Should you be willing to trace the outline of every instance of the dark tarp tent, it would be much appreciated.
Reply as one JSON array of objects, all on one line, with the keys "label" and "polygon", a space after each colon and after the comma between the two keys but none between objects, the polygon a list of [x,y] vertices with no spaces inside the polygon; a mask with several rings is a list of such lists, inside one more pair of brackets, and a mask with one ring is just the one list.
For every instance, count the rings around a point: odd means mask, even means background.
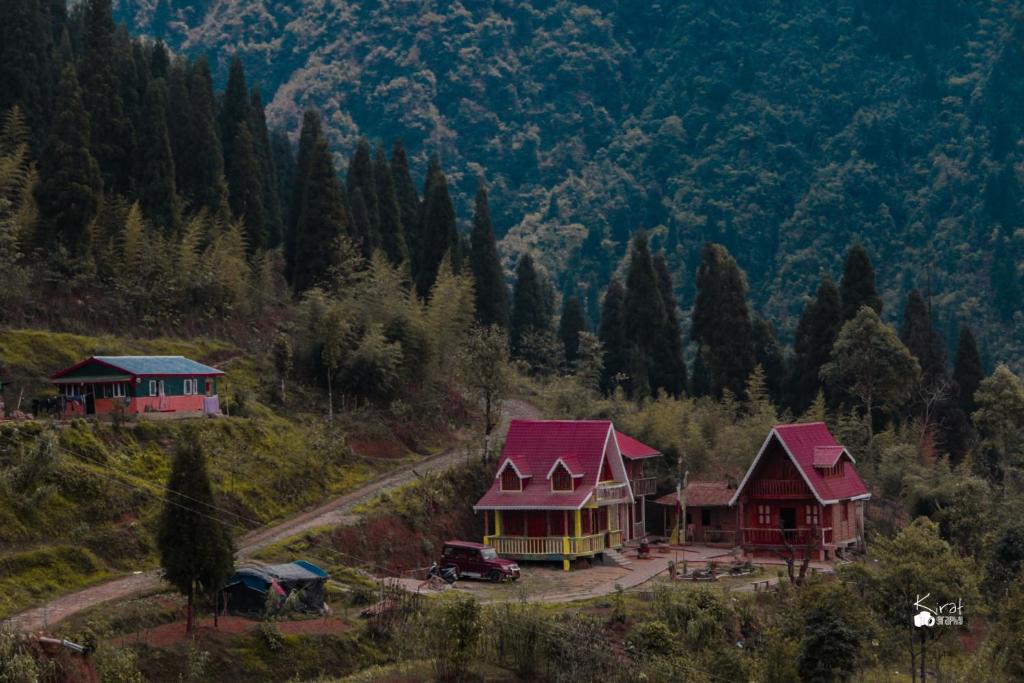
[{"label": "dark tarp tent", "polygon": [[285,564],[247,566],[238,568],[228,581],[223,590],[227,612],[234,614],[260,614],[266,611],[268,603],[267,593],[271,592],[277,596],[273,604],[278,608],[287,601],[290,607],[303,612],[320,612],[325,606],[325,585],[329,576],[324,570],[309,562],[301,560]]}]

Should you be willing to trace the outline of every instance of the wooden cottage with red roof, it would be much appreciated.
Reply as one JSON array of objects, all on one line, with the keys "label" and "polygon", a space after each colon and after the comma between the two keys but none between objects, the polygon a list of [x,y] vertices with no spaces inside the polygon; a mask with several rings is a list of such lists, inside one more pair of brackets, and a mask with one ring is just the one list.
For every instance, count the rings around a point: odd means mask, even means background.
[{"label": "wooden cottage with red roof", "polygon": [[730,505],[736,508],[741,531],[740,543],[744,549],[756,553],[762,551],[773,552],[788,545],[805,547],[809,542],[818,548],[815,553],[819,559],[833,559],[837,549],[863,544],[864,504],[871,495],[855,468],[855,460],[846,448],[837,442],[823,422],[778,425],[771,431],[730,500]]},{"label": "wooden cottage with red roof", "polygon": [[501,555],[522,560],[561,560],[566,571],[574,559],[601,555],[605,550],[620,548],[625,542],[646,536],[644,506],[646,497],[655,491],[655,479],[645,475],[645,462],[661,455],[658,451],[616,431],[610,421],[515,420],[511,423],[492,485],[473,509],[485,513],[485,543],[494,547]]}]

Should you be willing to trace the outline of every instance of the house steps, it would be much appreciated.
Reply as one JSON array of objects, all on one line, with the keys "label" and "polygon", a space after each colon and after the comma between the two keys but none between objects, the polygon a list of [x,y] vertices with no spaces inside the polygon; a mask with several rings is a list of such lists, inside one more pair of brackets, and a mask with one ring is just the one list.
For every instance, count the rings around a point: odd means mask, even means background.
[{"label": "house steps", "polygon": [[604,557],[604,563],[610,563],[623,568],[632,570],[633,566],[632,562],[615,549],[607,548],[603,551]]}]

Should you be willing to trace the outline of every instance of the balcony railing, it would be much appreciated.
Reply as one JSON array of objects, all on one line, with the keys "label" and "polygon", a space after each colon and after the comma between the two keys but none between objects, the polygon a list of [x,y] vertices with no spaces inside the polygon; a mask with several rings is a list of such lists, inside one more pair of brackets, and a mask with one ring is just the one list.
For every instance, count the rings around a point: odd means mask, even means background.
[{"label": "balcony railing", "polygon": [[816,531],[820,534],[820,541],[823,545],[832,543],[833,537],[831,527],[817,529],[807,528],[782,529],[772,528],[742,528],[742,545],[761,545],[782,547],[787,544],[794,546],[805,545],[812,539],[811,534]]},{"label": "balcony railing", "polygon": [[737,532],[733,529],[726,530],[726,529],[703,528],[693,534],[697,537],[692,539],[694,542],[698,542],[718,544],[731,544],[735,543]]},{"label": "balcony railing", "polygon": [[786,498],[802,498],[811,496],[804,482],[798,479],[761,479],[754,482],[751,490],[752,496],[757,497]]},{"label": "balcony railing", "polygon": [[628,492],[625,483],[599,483],[596,493],[596,498],[598,503],[619,501],[628,499]]},{"label": "balcony railing", "polygon": [[[493,547],[500,555],[521,558],[538,558],[569,555],[590,555],[605,550],[605,532],[592,535],[568,538],[559,536],[543,537],[508,536],[488,536],[484,538],[484,543]],[[621,532],[610,532],[620,534],[621,545]]]},{"label": "balcony railing", "polygon": [[656,477],[645,477],[643,478],[631,479],[630,482],[634,496],[647,496],[654,495],[656,491]]},{"label": "balcony railing", "polygon": [[617,548],[623,546],[623,532],[620,530],[610,530],[608,533],[608,546],[612,548]]}]

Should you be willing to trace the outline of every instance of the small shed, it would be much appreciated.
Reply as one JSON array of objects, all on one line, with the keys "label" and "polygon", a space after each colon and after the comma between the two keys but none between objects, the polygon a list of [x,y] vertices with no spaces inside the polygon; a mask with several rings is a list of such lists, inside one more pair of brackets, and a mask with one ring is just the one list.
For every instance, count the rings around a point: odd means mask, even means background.
[{"label": "small shed", "polygon": [[295,609],[305,612],[318,613],[325,607],[326,583],[329,578],[328,573],[316,565],[303,560],[290,563],[248,566],[237,568],[223,589],[224,600],[228,612],[234,614],[260,614],[266,610],[268,592],[276,594],[279,602],[283,602],[296,593]]},{"label": "small shed", "polygon": [[[729,481],[694,481],[689,483],[685,490],[686,518],[686,542],[691,543],[733,545],[737,542],[737,534],[736,513],[729,506],[731,498],[735,492],[735,488]],[[663,506],[666,536],[674,529],[681,507],[678,494],[674,492],[658,498],[655,503]]]}]

